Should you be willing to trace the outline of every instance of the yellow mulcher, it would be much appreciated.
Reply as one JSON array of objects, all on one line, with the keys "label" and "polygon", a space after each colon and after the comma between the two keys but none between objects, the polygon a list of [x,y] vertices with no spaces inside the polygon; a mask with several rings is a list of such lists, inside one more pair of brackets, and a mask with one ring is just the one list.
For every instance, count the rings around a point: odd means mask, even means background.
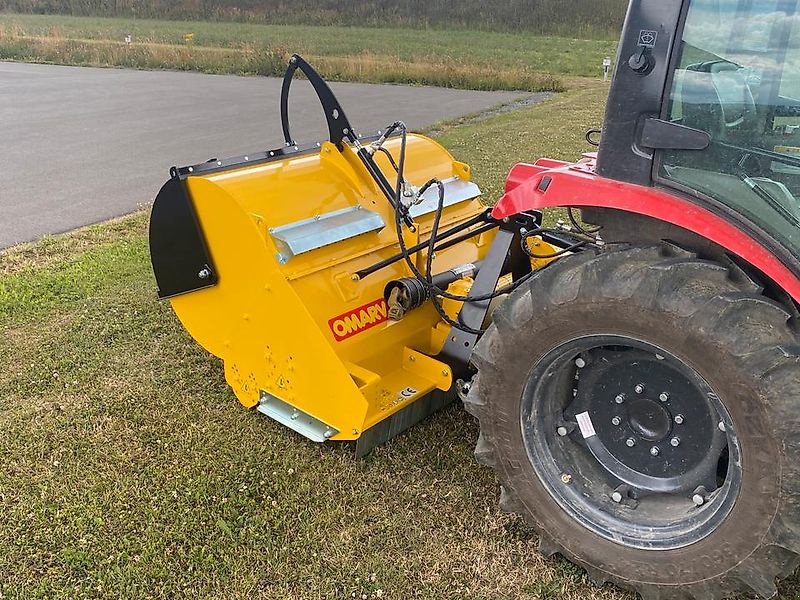
[{"label": "yellow mulcher", "polygon": [[[484,323],[499,278],[512,272],[508,244],[488,256],[502,221],[493,220],[467,167],[428,137],[407,133],[402,123],[394,123],[371,141],[357,136],[330,88],[300,56],[292,56],[281,99],[285,147],[276,150],[176,169],[157,197],[153,210],[150,236],[153,263],[161,298],[168,298],[184,326],[205,349],[224,360],[226,379],[243,405],[256,409],[312,440],[358,440],[357,452],[362,455],[453,399],[448,393],[466,362],[478,334],[455,330],[448,321],[458,318],[463,301],[457,299],[429,302],[431,285],[448,291],[456,299],[470,292],[477,275],[485,273],[487,299],[474,307],[476,328]],[[296,68],[303,70],[319,96],[329,125],[330,141],[301,148],[292,138],[287,117],[289,86]],[[513,227],[535,229],[539,215],[525,215]],[[530,272],[531,261],[515,251],[522,272]],[[414,271],[434,274],[429,283],[414,277]]]}]

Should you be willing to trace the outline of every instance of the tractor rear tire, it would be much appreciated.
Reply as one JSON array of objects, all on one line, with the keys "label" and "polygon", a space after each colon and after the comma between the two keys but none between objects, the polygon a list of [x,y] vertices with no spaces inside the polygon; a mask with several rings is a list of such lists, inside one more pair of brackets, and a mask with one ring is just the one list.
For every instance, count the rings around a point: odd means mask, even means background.
[{"label": "tractor rear tire", "polygon": [[[499,481],[501,509],[520,514],[539,535],[539,551],[548,556],[558,553],[585,569],[594,583],[610,582],[641,594],[645,598],[714,600],[744,591],[768,598],[776,594],[776,580],[790,575],[800,563],[800,350],[792,316],[785,307],[763,295],[761,288],[736,267],[699,259],[687,252],[665,244],[651,247],[622,246],[581,252],[561,259],[544,268],[494,312],[493,323],[477,346],[472,361],[478,370],[465,399],[465,408],[481,422],[476,460],[493,468]],[[644,383],[618,394],[597,384],[590,391],[581,390],[580,380],[604,375],[588,374],[593,360],[603,363],[598,369],[629,356],[631,369],[656,378],[655,369],[670,367],[698,385],[685,410],[701,412],[694,434],[707,437],[682,444],[677,432],[688,430],[689,413],[677,415],[668,393],[645,389]],[[676,469],[667,453],[712,447],[711,437],[717,438],[716,492],[690,489],[692,473],[669,479],[650,478],[654,468]],[[634,481],[655,482],[671,490],[664,494],[636,491],[628,498],[628,484],[618,487],[616,466],[628,456]],[[617,457],[606,462],[587,444],[603,435]],[[569,411],[587,393],[583,424]],[[661,506],[675,516],[674,526],[658,515]],[[587,415],[605,412],[614,418],[587,421]],[[703,429],[709,415],[722,434]],[[625,386],[621,370],[613,381]],[[602,346],[588,351],[592,339]]]}]

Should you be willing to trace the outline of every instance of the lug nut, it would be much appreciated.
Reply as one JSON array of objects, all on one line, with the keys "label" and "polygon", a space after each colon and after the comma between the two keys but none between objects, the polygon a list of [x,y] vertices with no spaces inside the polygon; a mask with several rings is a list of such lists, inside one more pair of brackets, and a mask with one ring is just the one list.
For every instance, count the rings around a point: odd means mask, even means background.
[{"label": "lug nut", "polygon": [[669,395],[667,392],[662,392],[659,396],[660,401],[665,402],[667,402],[668,401],[670,396]]},{"label": "lug nut", "polygon": [[617,503],[621,503],[624,499],[629,498],[630,487],[626,484],[622,484],[615,489],[610,496],[613,502]]},{"label": "lug nut", "polygon": [[684,416],[680,414],[674,417],[674,422],[679,425],[684,423]]},{"label": "lug nut", "polygon": [[692,497],[692,501],[696,507],[702,506],[706,502],[707,492],[706,488],[703,486],[698,486],[694,491]]},{"label": "lug nut", "polygon": [[653,446],[650,450],[650,454],[655,457],[656,455],[657,457],[660,453],[660,449],[657,446]]},{"label": "lug nut", "polygon": [[720,430],[720,431],[724,432],[726,431],[726,427],[724,423],[725,422],[720,421],[718,425],[718,427]]},{"label": "lug nut", "polygon": [[575,365],[579,368],[584,368],[586,365],[586,361],[582,358],[578,357],[575,361]]},{"label": "lug nut", "polygon": [[615,397],[615,401],[617,404],[621,404],[625,401],[626,397],[625,394],[621,393]]},{"label": "lug nut", "polygon": [[564,472],[561,476],[561,481],[565,484],[570,484],[572,480],[572,476]]},{"label": "lug nut", "polygon": [[562,437],[566,436],[568,434],[568,430],[567,427],[563,426],[559,426],[557,429],[557,434]]},{"label": "lug nut", "polygon": [[672,437],[670,441],[671,446],[676,447],[678,447],[680,444],[680,438],[676,437]]},{"label": "lug nut", "polygon": [[615,426],[619,426],[621,423],[621,418],[618,416],[614,416],[612,419],[612,424]]},{"label": "lug nut", "polygon": [[629,437],[626,441],[626,446],[630,447],[634,447],[636,443],[635,439],[631,437]]},{"label": "lug nut", "polygon": [[645,390],[645,388],[644,384],[640,383],[635,386],[634,391],[638,394],[643,394]]}]

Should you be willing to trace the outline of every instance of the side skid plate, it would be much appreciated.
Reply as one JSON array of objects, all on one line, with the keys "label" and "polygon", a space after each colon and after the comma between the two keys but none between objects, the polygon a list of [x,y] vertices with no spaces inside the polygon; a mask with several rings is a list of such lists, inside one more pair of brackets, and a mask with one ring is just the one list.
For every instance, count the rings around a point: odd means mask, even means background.
[{"label": "side skid plate", "polygon": [[338,431],[319,420],[301,411],[287,403],[266,392],[262,391],[260,395],[260,401],[257,407],[258,411],[286,426],[314,442],[323,442],[336,435]]}]

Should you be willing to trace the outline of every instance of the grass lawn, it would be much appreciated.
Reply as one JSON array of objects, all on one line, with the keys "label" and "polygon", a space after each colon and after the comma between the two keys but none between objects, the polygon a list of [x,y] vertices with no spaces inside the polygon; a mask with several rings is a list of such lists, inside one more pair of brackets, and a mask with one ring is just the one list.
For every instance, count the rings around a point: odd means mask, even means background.
[{"label": "grass lawn", "polygon": [[[599,77],[603,56],[614,56],[617,42],[536,36],[529,34],[431,30],[259,25],[30,15],[0,14],[0,59],[35,61],[87,65],[185,69],[215,72],[270,75],[282,74],[286,56],[296,51],[315,61],[329,79],[422,84],[481,89],[523,89],[533,91],[560,91],[563,87],[560,76]],[[134,36],[130,48],[123,42],[126,34]],[[192,44],[184,42],[185,33],[194,33]]]},{"label": "grass lawn", "polygon": [[[220,363],[194,344],[165,303],[156,302],[146,243],[146,214],[140,214],[0,253],[0,563],[0,598],[243,598],[539,599],[632,599],[613,587],[593,588],[580,571],[562,560],[545,560],[536,554],[537,540],[518,518],[500,513],[493,474],[471,458],[478,426],[458,405],[449,408],[358,462],[345,445],[315,445],[258,414],[242,409],[226,386]],[[600,123],[606,87],[592,85],[560,95],[542,104],[481,121],[440,125],[441,139],[458,157],[471,163],[488,200],[498,197],[506,171],[516,161],[538,157],[575,158],[585,151],[584,129]],[[794,583],[783,586],[783,598],[795,596]]]}]

